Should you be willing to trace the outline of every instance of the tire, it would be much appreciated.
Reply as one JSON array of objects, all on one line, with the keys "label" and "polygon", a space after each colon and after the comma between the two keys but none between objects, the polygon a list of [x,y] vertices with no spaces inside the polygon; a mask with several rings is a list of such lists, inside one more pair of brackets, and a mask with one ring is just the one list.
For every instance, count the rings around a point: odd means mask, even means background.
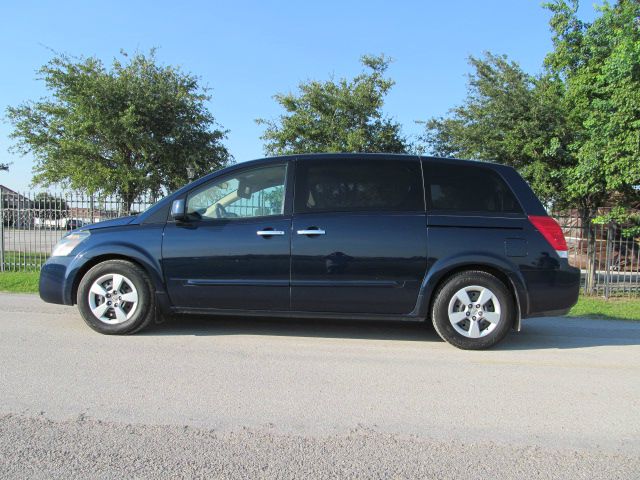
[{"label": "tire", "polygon": [[477,350],[490,348],[502,340],[507,335],[514,324],[516,316],[516,309],[513,297],[506,285],[496,277],[483,271],[465,271],[453,275],[445,281],[436,293],[432,306],[431,316],[435,330],[443,340],[461,349]]},{"label": "tire", "polygon": [[[80,313],[89,327],[102,334],[116,335],[133,334],[147,327],[155,317],[155,309],[154,288],[146,272],[136,264],[123,260],[109,260],[93,266],[82,278],[79,285],[77,295],[77,302]],[[120,288],[118,292],[114,287]]]}]

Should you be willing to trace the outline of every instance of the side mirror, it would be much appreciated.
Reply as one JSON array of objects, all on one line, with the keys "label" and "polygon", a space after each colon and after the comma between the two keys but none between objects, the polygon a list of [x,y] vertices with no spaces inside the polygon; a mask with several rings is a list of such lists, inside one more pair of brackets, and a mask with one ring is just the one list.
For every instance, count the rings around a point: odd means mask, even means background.
[{"label": "side mirror", "polygon": [[186,221],[187,217],[185,210],[185,199],[178,199],[173,201],[170,214],[172,219],[175,221]]}]

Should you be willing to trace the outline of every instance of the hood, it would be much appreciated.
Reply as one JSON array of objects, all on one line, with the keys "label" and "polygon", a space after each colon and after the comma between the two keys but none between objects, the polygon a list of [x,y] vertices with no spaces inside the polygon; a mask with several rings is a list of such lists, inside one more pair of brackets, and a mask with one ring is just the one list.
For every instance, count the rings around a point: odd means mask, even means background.
[{"label": "hood", "polygon": [[129,216],[121,217],[100,222],[84,226],[77,229],[78,230],[91,230],[103,228],[119,226],[123,226],[131,223],[136,217],[134,214],[133,216]]}]

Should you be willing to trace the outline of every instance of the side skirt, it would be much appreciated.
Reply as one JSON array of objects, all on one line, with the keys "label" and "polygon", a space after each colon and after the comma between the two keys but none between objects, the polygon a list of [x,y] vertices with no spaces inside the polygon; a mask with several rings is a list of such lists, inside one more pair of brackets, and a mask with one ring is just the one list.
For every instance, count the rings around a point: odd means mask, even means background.
[{"label": "side skirt", "polygon": [[256,310],[234,310],[212,309],[196,308],[172,307],[171,312],[175,314],[218,316],[268,317],[289,318],[320,319],[339,319],[343,320],[384,321],[423,322],[426,320],[413,314],[403,315],[359,314],[348,314],[328,312],[315,312]]}]

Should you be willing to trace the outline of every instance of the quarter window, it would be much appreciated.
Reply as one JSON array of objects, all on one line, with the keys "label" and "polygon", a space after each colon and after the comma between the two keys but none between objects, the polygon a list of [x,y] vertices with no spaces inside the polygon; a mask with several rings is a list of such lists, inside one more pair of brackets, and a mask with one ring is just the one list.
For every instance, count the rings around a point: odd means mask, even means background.
[{"label": "quarter window", "polygon": [[345,159],[315,161],[311,160],[298,162],[296,173],[296,212],[359,211],[424,211],[424,199],[420,168],[418,161],[392,160],[378,160],[368,161]]},{"label": "quarter window", "polygon": [[475,212],[506,213],[521,213],[522,210],[514,195],[508,186],[497,173],[487,168],[464,165],[460,166],[433,162],[424,162],[425,186],[428,207],[430,210]]},{"label": "quarter window", "polygon": [[199,188],[188,196],[187,207],[187,212],[190,217],[198,219],[207,220],[226,218],[245,218],[278,215],[282,215],[284,211],[284,198],[286,171],[286,165],[275,165],[277,166],[262,167],[242,171],[235,175],[215,180]]}]

